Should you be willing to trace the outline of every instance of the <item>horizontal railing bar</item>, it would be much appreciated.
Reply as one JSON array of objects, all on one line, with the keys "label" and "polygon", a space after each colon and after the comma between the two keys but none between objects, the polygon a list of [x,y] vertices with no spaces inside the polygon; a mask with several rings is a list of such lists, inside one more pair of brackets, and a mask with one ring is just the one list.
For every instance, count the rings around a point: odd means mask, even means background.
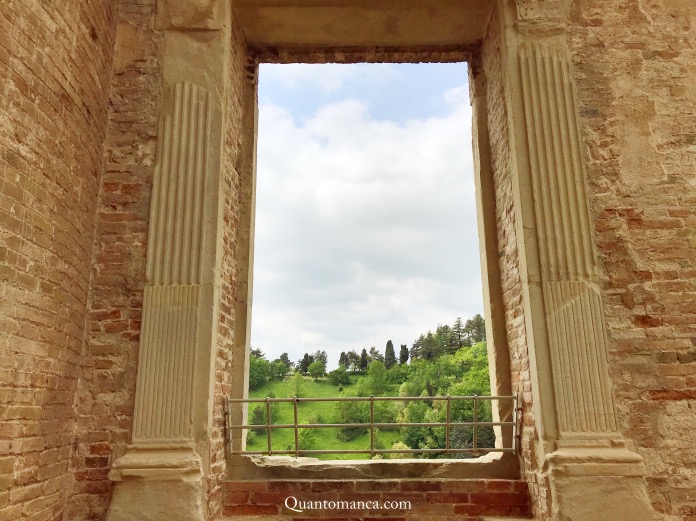
[{"label": "horizontal railing bar", "polygon": [[[448,423],[374,423],[374,427],[379,428],[421,427],[445,427]],[[299,424],[297,428],[368,428],[373,424],[367,423],[355,423],[351,424]],[[454,428],[459,427],[472,426],[476,424],[480,426],[513,426],[515,422],[450,422],[450,426]],[[265,423],[260,425],[232,425],[228,428],[235,429],[245,429],[260,430],[268,428]],[[280,429],[295,428],[295,424],[271,424],[270,429]]]},{"label": "horizontal railing bar", "polygon": [[[429,453],[445,453],[446,449],[423,449],[401,450],[376,449],[370,452],[370,449],[360,450],[319,450],[313,449],[311,450],[300,450],[300,455],[309,454],[370,454],[371,452],[378,453],[400,453],[405,454],[416,453],[420,454]],[[512,448],[478,448],[456,449],[450,448],[448,452],[467,453],[494,452],[513,452]],[[268,451],[232,451],[232,454],[249,455],[267,455]],[[295,450],[276,451],[274,450],[272,455],[295,455]]]},{"label": "horizontal railing bar", "polygon": [[[473,396],[448,396],[420,397],[374,397],[374,401],[439,401],[448,399],[463,401],[465,400],[472,401],[476,398],[480,400],[514,400],[516,396],[481,396],[477,397]],[[318,397],[310,398],[297,398],[297,402],[333,402],[356,401],[370,401],[371,397],[340,397],[336,398]],[[240,399],[228,398],[228,402],[233,403],[265,403],[269,401],[272,403],[293,403],[296,398],[268,398],[246,399]]]},{"label": "horizontal railing bar", "polygon": [[[481,401],[499,401],[508,400],[512,401],[516,412],[518,405],[518,396],[473,396],[429,396],[407,397],[400,396],[380,397],[358,397],[266,398],[226,399],[226,407],[229,408],[233,403],[250,404],[266,403],[266,423],[259,425],[226,425],[228,431],[239,430],[255,431],[267,429],[268,446],[266,450],[249,451],[245,450],[230,451],[230,454],[241,455],[292,455],[296,456],[309,455],[332,454],[431,454],[509,452],[516,454],[516,438],[511,448],[482,448],[477,446],[477,431],[482,427],[511,427],[514,433],[518,428],[516,415],[509,421],[478,421],[478,409],[477,404]],[[371,415],[369,423],[321,423],[297,424],[297,405],[301,402],[325,402],[329,403],[352,402],[369,402],[372,409],[375,401],[407,402],[412,401],[447,401],[448,412],[447,421],[443,422],[415,423],[376,423]],[[430,449],[376,449],[371,441],[370,448],[349,450],[335,449],[317,449],[299,450],[298,433],[299,428],[312,429],[340,429],[357,428],[369,430],[372,441],[375,429],[395,430],[402,427],[413,428],[423,427],[432,428],[444,428],[448,433],[446,447]],[[271,412],[269,407],[273,403],[293,403],[296,423],[272,425],[270,421]],[[293,429],[295,433],[295,450],[272,451],[271,434],[273,429]],[[474,404],[474,414],[473,421],[459,422],[452,422],[450,416],[451,401],[468,401]],[[454,429],[473,428],[475,438],[472,448],[454,448],[450,446],[449,435]]]}]

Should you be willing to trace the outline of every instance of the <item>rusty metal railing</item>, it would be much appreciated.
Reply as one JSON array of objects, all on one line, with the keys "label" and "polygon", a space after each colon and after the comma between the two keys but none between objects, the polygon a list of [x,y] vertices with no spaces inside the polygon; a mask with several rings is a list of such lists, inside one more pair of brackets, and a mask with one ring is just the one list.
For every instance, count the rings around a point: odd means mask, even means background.
[{"label": "rusty metal railing", "polygon": [[[230,446],[230,455],[291,455],[295,456],[321,454],[369,454],[374,455],[392,453],[400,454],[457,453],[471,453],[506,452],[517,453],[518,425],[518,396],[477,396],[472,396],[364,397],[308,398],[285,398],[227,399],[225,412],[227,434],[237,430],[243,435],[245,431],[266,430],[267,449],[256,451],[240,450]],[[379,401],[446,401],[445,422],[400,423],[396,422],[375,422],[375,413],[374,404]],[[394,429],[404,427],[445,427],[445,447],[424,449],[375,449],[375,429]],[[348,401],[369,402],[369,423],[299,423],[299,404],[311,402],[350,402]],[[362,428],[369,429],[370,449],[301,449],[299,441],[299,429],[326,429],[328,428]],[[232,424],[232,407],[238,404],[243,406],[252,403],[265,404],[266,422],[262,424]],[[480,427],[507,427],[512,429],[509,447],[478,447],[478,433]],[[479,421],[479,403],[497,401],[510,401],[512,405],[510,419],[503,421]],[[272,431],[279,429],[294,429],[294,450],[272,450]],[[287,424],[272,424],[272,403],[292,403],[294,422]],[[451,447],[450,436],[452,428],[473,427],[472,447]],[[452,403],[458,401],[473,401],[473,421],[451,421]],[[228,441],[232,442],[232,436],[228,436]]]}]

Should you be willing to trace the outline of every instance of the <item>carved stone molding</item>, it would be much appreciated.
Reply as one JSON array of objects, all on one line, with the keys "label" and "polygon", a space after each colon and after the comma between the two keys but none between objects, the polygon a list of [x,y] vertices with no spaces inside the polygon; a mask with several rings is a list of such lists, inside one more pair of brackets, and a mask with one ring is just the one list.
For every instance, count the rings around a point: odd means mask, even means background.
[{"label": "carved stone molding", "polygon": [[141,352],[133,432],[134,444],[147,440],[192,440],[194,380],[196,371],[197,320],[200,297],[200,286],[154,286],[145,288]]},{"label": "carved stone molding", "polygon": [[205,88],[186,82],[174,84],[173,93],[173,105],[169,113],[161,118],[151,206],[146,269],[146,283],[154,286],[203,284],[211,280],[202,273],[202,241],[206,207],[206,172],[208,168],[208,155],[207,144],[209,140],[211,113],[210,95]]},{"label": "carved stone molding", "polygon": [[[150,212],[141,336],[132,443],[124,456],[114,462],[110,477],[118,482],[107,518],[111,521],[123,521],[139,518],[141,511],[159,512],[157,519],[202,521],[205,517],[203,477],[208,418],[210,361],[214,340],[213,326],[215,303],[215,252],[217,207],[211,196],[216,190],[218,166],[213,154],[218,150],[218,119],[221,112],[218,101],[206,88],[184,81],[174,83],[164,94],[160,116],[159,135]],[[142,500],[143,486],[148,489],[147,500]]]},{"label": "carved stone molding", "polygon": [[534,222],[537,234],[539,266],[554,386],[558,425],[560,437],[581,437],[603,433],[613,438],[619,437],[608,371],[603,313],[598,284],[585,182],[585,171],[569,55],[566,48],[541,42],[521,42],[519,50],[519,59],[533,196]]}]

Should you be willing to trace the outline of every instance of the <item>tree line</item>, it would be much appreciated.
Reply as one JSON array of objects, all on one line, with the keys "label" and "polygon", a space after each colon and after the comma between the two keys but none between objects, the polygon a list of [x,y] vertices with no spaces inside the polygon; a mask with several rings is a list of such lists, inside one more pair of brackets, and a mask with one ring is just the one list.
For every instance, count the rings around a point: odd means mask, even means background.
[{"label": "tree line", "polygon": [[[348,373],[357,374],[364,374],[372,362],[377,361],[381,362],[387,370],[419,360],[431,361],[445,354],[452,354],[464,347],[469,347],[485,340],[485,323],[482,316],[478,314],[464,323],[460,317],[456,319],[453,325],[438,325],[434,332],[430,331],[419,336],[409,349],[407,344],[400,344],[398,358],[392,340],[388,340],[383,353],[373,346],[367,349],[345,351],[340,353],[337,369],[328,374],[330,381],[336,385],[346,385],[349,381]],[[326,375],[328,357],[326,350],[318,350],[313,353],[306,353],[294,364],[290,359],[288,353],[283,353],[276,359],[268,361],[260,348],[252,348],[250,357],[249,388],[253,390],[265,384],[268,380],[281,379],[294,371],[317,379]]]}]

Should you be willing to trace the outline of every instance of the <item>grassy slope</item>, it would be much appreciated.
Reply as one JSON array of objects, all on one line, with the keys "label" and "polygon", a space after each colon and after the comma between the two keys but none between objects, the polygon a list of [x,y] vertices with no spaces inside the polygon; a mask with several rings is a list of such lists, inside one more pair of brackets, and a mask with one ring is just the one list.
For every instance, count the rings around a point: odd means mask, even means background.
[{"label": "grassy slope", "polygon": [[[370,438],[368,434],[362,435],[348,442],[340,441],[336,437],[340,429],[315,429],[316,442],[314,449],[370,449]],[[298,407],[298,423],[334,423],[335,402],[299,402]],[[305,397],[336,397],[344,395],[337,388],[324,379],[320,379],[316,382],[307,377],[305,384]],[[272,392],[276,398],[292,397],[289,382],[285,381],[273,381],[256,390],[250,392],[250,398],[264,398]],[[277,450],[294,450],[294,436],[293,429],[278,429],[272,431],[272,449]],[[292,403],[282,403],[278,405],[279,411],[275,424],[294,424],[294,416]],[[370,459],[369,454],[328,454],[312,456],[327,460],[345,459],[343,460]],[[247,446],[247,450],[267,450],[267,434],[258,434]],[[391,447],[392,443],[401,439],[399,430],[388,432],[382,430],[380,438],[385,447]],[[390,395],[398,395],[398,390],[395,385]],[[250,417],[253,409],[257,404],[250,404]]]}]

